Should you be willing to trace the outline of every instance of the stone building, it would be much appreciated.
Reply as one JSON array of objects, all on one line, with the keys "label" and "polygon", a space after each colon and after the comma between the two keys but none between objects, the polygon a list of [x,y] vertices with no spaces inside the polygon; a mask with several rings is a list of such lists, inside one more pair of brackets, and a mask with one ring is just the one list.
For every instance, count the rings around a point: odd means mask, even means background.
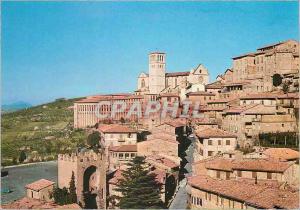
[{"label": "stone building", "polygon": [[[276,74],[280,75],[284,78],[288,76],[292,78],[296,77],[292,82],[297,82],[297,76],[295,76],[299,74],[299,42],[292,40],[288,40],[286,41],[280,42],[262,47],[257,49],[257,51],[255,52],[243,54],[232,58],[233,62],[232,68],[227,70],[224,74],[224,81],[221,81],[225,84],[230,88],[226,90],[227,92],[239,90],[243,90],[245,92],[250,92],[254,91],[261,92],[268,92],[274,89],[272,77]],[[291,86],[294,86],[300,83],[294,84]]]},{"label": "stone building", "polygon": [[28,198],[30,198],[47,201],[51,201],[51,193],[53,192],[54,186],[55,183],[51,181],[45,179],[41,179],[25,186],[26,190],[26,194]]},{"label": "stone building", "polygon": [[136,144],[137,142],[137,130],[125,125],[115,124],[100,124],[97,129],[100,132],[102,140],[100,141],[104,142],[105,147],[112,146],[129,145]]},{"label": "stone building", "polygon": [[208,84],[209,78],[209,74],[207,69],[201,64],[190,71],[166,73],[166,54],[159,52],[154,52],[149,54],[149,74],[143,72],[139,75],[137,83],[138,83],[138,87],[136,91],[135,91],[137,95],[157,95],[161,93],[167,93],[174,92],[179,94],[183,100],[187,92],[205,91],[205,84]]},{"label": "stone building", "polygon": [[131,160],[137,156],[137,145],[135,144],[133,145],[125,145],[109,147],[109,156],[108,154],[109,170],[112,171],[118,169],[125,169],[126,167],[126,163],[127,163]]},{"label": "stone building", "polygon": [[75,177],[76,192],[79,202],[84,206],[86,206],[84,199],[93,200],[92,206],[87,206],[89,208],[106,208],[106,172],[107,166],[106,159],[104,151],[100,151],[97,153],[92,150],[87,150],[76,153],[68,154],[58,154],[58,188],[69,187],[71,177],[73,172]]},{"label": "stone building", "polygon": [[233,151],[236,149],[237,143],[237,137],[235,134],[216,128],[203,128],[205,129],[200,129],[196,130],[196,136],[198,141],[195,142],[195,146],[198,156],[199,160],[208,158],[224,152]]},{"label": "stone building", "polygon": [[[89,96],[80,100],[74,102],[74,128],[85,128],[95,126],[95,124],[100,122],[109,121],[114,122],[112,121],[128,120],[138,122],[138,115],[132,115],[128,116],[129,107],[134,103],[138,102],[143,105],[144,101],[144,97],[131,94],[124,94],[119,94],[101,95]],[[113,115],[112,112],[112,108],[113,104],[119,102],[125,102],[126,106],[126,109]],[[98,117],[98,113],[104,116],[103,118]],[[101,102],[105,103],[105,104],[97,106]]]},{"label": "stone building", "polygon": [[252,180],[224,180],[216,179],[203,175],[199,175],[197,176],[189,177],[187,186],[188,198],[188,206],[192,209],[201,209],[205,208],[210,209],[299,209],[299,190],[294,188],[285,188],[273,182],[256,182]]}]

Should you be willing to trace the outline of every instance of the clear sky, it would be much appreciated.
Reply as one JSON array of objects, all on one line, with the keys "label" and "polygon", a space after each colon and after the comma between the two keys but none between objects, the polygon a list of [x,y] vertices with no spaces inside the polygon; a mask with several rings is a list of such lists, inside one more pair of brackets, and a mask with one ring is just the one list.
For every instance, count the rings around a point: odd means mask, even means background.
[{"label": "clear sky", "polygon": [[130,92],[135,90],[137,77],[141,71],[148,71],[148,53],[152,51],[162,51],[167,53],[167,71],[187,71],[201,63],[209,69],[211,82],[220,73],[231,66],[231,57],[252,51],[261,46],[288,39],[298,39],[298,2],[140,2],[2,2],[2,104],[18,101],[25,101],[34,104],[42,103],[61,97],[67,98],[90,95],[99,93]]}]

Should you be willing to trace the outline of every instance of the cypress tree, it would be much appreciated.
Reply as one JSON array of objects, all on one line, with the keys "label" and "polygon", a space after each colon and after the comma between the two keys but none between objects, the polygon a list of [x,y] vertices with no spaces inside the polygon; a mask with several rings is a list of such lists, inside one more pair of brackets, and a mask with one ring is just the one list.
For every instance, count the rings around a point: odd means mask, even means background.
[{"label": "cypress tree", "polygon": [[70,194],[69,193],[71,203],[77,203],[77,196],[76,192],[75,179],[74,171],[72,171],[72,174],[71,179],[69,185],[69,192]]},{"label": "cypress tree", "polygon": [[128,169],[123,171],[122,174],[123,178],[119,182],[117,186],[117,191],[122,193],[122,197],[118,197],[119,201],[118,206],[122,209],[151,209],[163,208],[163,204],[160,198],[159,184],[156,182],[154,174],[149,174],[149,170],[147,168],[144,157],[136,157],[128,163]]}]

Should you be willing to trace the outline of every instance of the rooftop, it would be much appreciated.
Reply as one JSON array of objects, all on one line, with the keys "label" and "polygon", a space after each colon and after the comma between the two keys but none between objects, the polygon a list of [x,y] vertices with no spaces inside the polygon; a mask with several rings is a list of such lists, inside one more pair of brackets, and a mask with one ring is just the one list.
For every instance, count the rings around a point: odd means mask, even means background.
[{"label": "rooftop", "polygon": [[224,196],[239,201],[244,202],[248,205],[259,208],[267,208],[267,209],[276,207],[287,208],[299,208],[299,191],[287,190],[280,189],[276,187],[266,184],[257,184],[245,181],[231,180],[220,180],[211,178],[207,176],[199,175],[198,176],[188,177],[188,184],[193,187],[198,189],[203,190]]},{"label": "rooftop", "polygon": [[215,93],[203,91],[196,91],[198,92],[193,92],[187,93],[187,95],[192,96],[196,95],[197,97],[197,95],[208,96],[215,96]]},{"label": "rooftop", "polygon": [[42,189],[55,184],[55,182],[44,179],[41,179],[25,186],[25,188],[34,190],[35,191],[40,191]]},{"label": "rooftop", "polygon": [[105,133],[137,133],[137,131],[136,130],[124,125],[116,124],[101,124],[103,125],[99,125],[98,128],[99,131]]},{"label": "rooftop", "polygon": [[204,164],[205,168],[216,170],[227,171],[239,170],[244,171],[251,171],[270,172],[281,173],[283,172],[293,164],[291,163],[277,160],[269,158],[265,159],[258,159],[246,158],[238,160],[239,159],[225,159],[220,157],[216,157],[211,159],[204,162],[203,161],[199,161],[193,164]]},{"label": "rooftop", "polygon": [[272,158],[278,159],[281,160],[294,160],[299,159],[299,152],[291,149],[289,148],[268,148],[270,149],[266,149],[263,153],[268,156]]},{"label": "rooftop", "polygon": [[216,128],[206,128],[204,129],[200,129],[196,130],[196,135],[200,138],[224,138],[228,137],[232,138],[236,138],[236,135],[232,133]]},{"label": "rooftop", "polygon": [[122,146],[117,146],[109,147],[109,150],[115,152],[137,152],[137,145],[120,145]]},{"label": "rooftop", "polygon": [[184,76],[187,76],[191,73],[188,71],[184,71],[186,72],[174,72],[166,73],[165,76],[168,77]]}]

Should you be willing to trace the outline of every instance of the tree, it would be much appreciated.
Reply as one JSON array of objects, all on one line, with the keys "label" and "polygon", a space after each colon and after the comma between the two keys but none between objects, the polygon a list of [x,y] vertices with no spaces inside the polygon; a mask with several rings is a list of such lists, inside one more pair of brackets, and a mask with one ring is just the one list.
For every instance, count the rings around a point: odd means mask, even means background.
[{"label": "tree", "polygon": [[122,179],[118,182],[117,187],[117,191],[122,193],[122,197],[118,197],[119,202],[118,205],[121,209],[144,209],[163,208],[163,204],[160,198],[160,193],[159,184],[156,182],[154,174],[150,174],[147,168],[144,157],[136,157],[128,163],[128,169],[122,172]]},{"label": "tree", "polygon": [[100,133],[96,131],[95,131],[89,135],[87,139],[87,144],[92,148],[99,147],[101,138]]},{"label": "tree", "polygon": [[26,151],[22,150],[19,157],[19,162],[21,163],[25,162],[23,161],[26,160],[27,157],[25,152]]},{"label": "tree", "polygon": [[279,74],[274,74],[273,77],[273,85],[276,87],[282,84],[282,76]]},{"label": "tree", "polygon": [[77,203],[77,196],[76,192],[75,179],[74,171],[72,171],[72,174],[71,179],[69,185],[69,193],[70,201],[73,203]]},{"label": "tree", "polygon": [[73,203],[70,200],[70,198],[69,193],[67,188],[65,187],[62,189],[61,189],[57,187],[55,187],[53,191],[52,195],[54,199],[54,201],[56,204],[63,205]]}]

